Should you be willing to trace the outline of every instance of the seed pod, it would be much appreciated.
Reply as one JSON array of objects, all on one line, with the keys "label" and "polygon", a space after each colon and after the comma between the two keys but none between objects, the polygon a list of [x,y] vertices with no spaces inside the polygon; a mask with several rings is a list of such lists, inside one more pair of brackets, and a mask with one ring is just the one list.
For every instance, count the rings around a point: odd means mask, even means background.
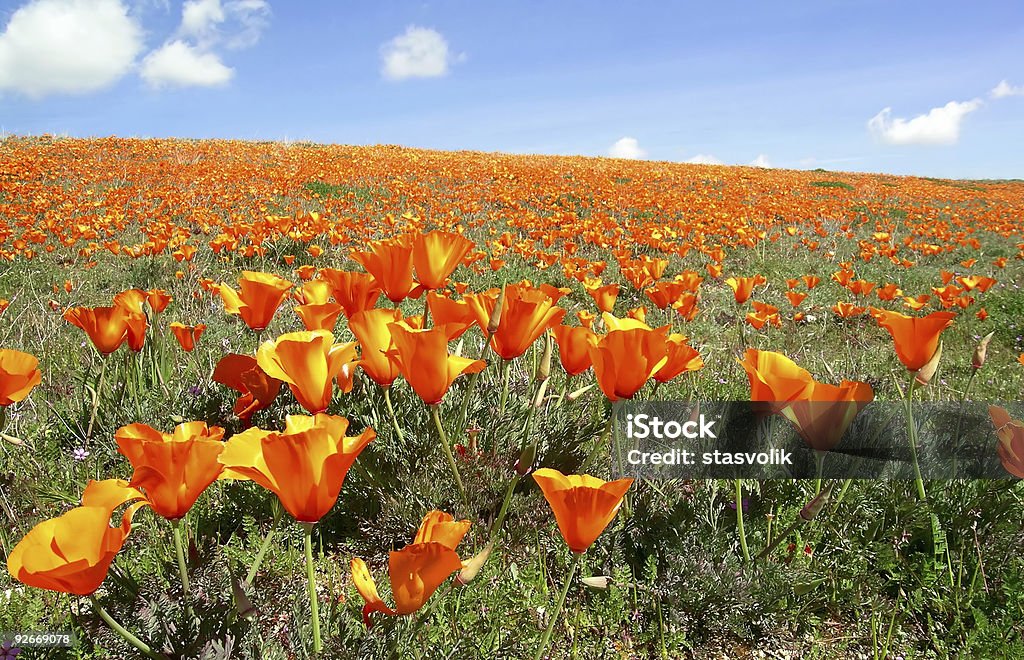
[{"label": "seed pod", "polygon": [[505,286],[504,284],[496,300],[487,329],[488,336],[492,336],[497,330],[500,324],[503,306],[506,293]]},{"label": "seed pod", "polygon": [[816,496],[802,508],[799,514],[801,519],[808,522],[814,519],[822,510],[830,497],[831,491],[831,487],[826,487]]}]

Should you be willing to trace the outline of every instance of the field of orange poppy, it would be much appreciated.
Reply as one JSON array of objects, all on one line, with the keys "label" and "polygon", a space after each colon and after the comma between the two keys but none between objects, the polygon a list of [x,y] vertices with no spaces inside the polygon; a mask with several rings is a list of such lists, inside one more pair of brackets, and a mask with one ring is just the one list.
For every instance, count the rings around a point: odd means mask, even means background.
[{"label": "field of orange poppy", "polygon": [[[1024,182],[955,180],[620,160],[288,143],[8,136],[0,145],[0,545],[8,570],[0,578],[0,632],[74,630],[81,657],[516,657],[1024,657],[1020,634],[1024,492],[1021,487],[1024,366]],[[776,423],[792,425],[818,456],[833,449],[870,401],[905,407],[915,479],[880,481],[822,478],[813,479],[651,480],[626,474],[612,414],[633,401],[757,401]],[[992,402],[991,455],[1005,467],[1005,478],[934,480],[920,470],[917,451],[928,442],[912,415],[914,404]]]}]

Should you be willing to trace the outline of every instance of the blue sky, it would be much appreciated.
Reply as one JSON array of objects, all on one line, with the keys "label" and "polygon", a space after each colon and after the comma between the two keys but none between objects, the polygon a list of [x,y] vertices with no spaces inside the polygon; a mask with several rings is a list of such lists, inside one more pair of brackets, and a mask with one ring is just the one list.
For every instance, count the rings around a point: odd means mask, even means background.
[{"label": "blue sky", "polygon": [[1024,176],[1024,3],[927,1],[697,2],[509,2],[449,1],[360,3],[294,0],[9,0],[0,2],[0,124],[7,133],[284,139],[353,144],[398,144],[431,148],[556,154],[615,155],[674,161],[699,161],[972,178]]}]

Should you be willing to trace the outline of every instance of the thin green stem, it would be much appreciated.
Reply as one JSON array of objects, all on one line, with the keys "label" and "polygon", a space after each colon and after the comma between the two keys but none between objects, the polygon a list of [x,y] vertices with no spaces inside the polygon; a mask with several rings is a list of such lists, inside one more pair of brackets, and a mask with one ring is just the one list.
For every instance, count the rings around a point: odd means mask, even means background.
[{"label": "thin green stem", "polygon": [[395,411],[390,396],[390,387],[384,387],[384,398],[386,406],[390,419],[393,428],[399,441],[404,443],[404,436],[399,425]]},{"label": "thin green stem", "polygon": [[500,417],[504,415],[508,396],[510,376],[511,366],[511,361],[507,360],[503,360],[501,366],[502,389],[499,406],[498,416]]},{"label": "thin green stem", "polygon": [[555,608],[551,614],[549,624],[542,638],[541,643],[533,660],[541,660],[550,642],[555,625],[563,607],[569,589],[576,572],[582,560],[583,554],[575,554],[571,568],[557,602]]},{"label": "thin green stem", "polygon": [[821,491],[823,465],[827,452],[815,450],[814,455],[816,466],[816,473],[815,496],[819,495]]},{"label": "thin green stem", "polygon": [[322,648],[318,602],[316,590],[316,583],[312,549],[312,534],[314,523],[303,523],[304,533],[304,546],[307,576],[307,586],[310,600],[311,612],[311,620],[313,632],[314,656],[319,655]]},{"label": "thin green stem", "polygon": [[181,520],[171,520],[173,532],[176,558],[183,589],[183,597],[186,604],[186,610],[191,618],[192,611],[189,597],[190,585],[185,558],[183,536],[181,529]]},{"label": "thin green stem", "polygon": [[735,499],[737,522],[737,531],[739,538],[744,562],[750,563],[750,556],[744,526],[743,495],[742,480],[734,479],[735,493]]},{"label": "thin green stem", "polygon": [[91,602],[96,611],[104,622],[127,642],[137,649],[146,657],[156,659],[162,658],[161,656],[152,651],[151,647],[130,632],[114,619],[102,606],[94,594],[89,596]]},{"label": "thin green stem", "polygon": [[957,477],[960,450],[961,448],[961,438],[960,434],[961,430],[965,403],[971,387],[976,376],[978,369],[972,367],[970,375],[966,386],[960,398],[956,430],[954,438],[955,446],[953,457],[953,467],[951,477]]},{"label": "thin green stem", "polygon": [[916,388],[916,374],[912,374],[910,383],[907,392],[906,404],[907,416],[908,434],[914,471],[917,494],[918,499],[926,502],[926,493],[922,477],[918,458],[917,437],[917,431],[915,421],[913,415],[913,395]]},{"label": "thin green stem", "polygon": [[281,516],[281,509],[275,506],[273,522],[265,535],[257,554],[245,580],[245,585],[248,586],[252,584],[270,546]]},{"label": "thin green stem", "polygon": [[86,433],[86,440],[91,438],[104,384],[107,367],[109,360],[109,356],[102,356],[101,370],[94,393],[90,417]]},{"label": "thin green stem", "polygon": [[441,440],[442,447],[454,475],[463,503],[468,505],[468,501],[464,485],[451,449],[450,442],[442,424],[439,414],[439,406],[434,404],[431,408],[431,414]]}]

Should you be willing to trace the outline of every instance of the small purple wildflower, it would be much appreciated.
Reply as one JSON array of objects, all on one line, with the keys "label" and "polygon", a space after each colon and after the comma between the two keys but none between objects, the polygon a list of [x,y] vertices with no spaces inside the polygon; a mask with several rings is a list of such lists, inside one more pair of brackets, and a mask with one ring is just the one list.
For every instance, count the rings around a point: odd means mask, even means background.
[{"label": "small purple wildflower", "polygon": [[13,660],[19,656],[21,652],[21,649],[13,646],[13,642],[9,641],[5,641],[0,647],[0,660]]},{"label": "small purple wildflower", "polygon": [[74,460],[79,461],[83,461],[89,457],[90,453],[88,450],[82,447],[74,449],[73,456]]}]

